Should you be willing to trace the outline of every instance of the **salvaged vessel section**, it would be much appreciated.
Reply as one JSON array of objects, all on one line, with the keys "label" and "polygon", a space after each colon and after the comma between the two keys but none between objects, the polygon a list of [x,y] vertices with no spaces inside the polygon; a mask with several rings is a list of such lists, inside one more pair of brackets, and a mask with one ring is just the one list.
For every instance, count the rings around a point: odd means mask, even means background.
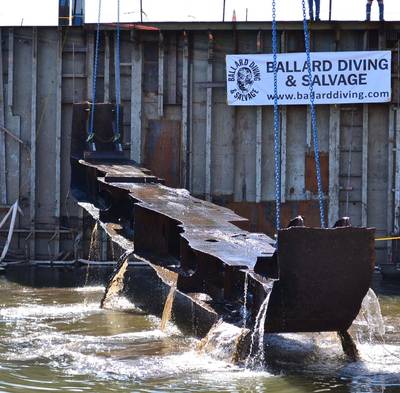
[{"label": "salvaged vessel section", "polygon": [[353,228],[346,219],[339,220],[334,229],[306,228],[301,217],[291,222],[289,227],[278,231],[276,240],[261,233],[253,233],[240,229],[238,225],[246,220],[226,208],[191,196],[187,190],[166,187],[163,181],[124,156],[112,143],[113,109],[112,104],[96,104],[95,137],[92,149],[85,139],[87,123],[83,119],[88,116],[90,105],[77,103],[74,107],[71,155],[71,192],[82,206],[92,206],[87,210],[100,221],[109,234],[124,239],[127,248],[138,258],[146,261],[158,273],[165,276],[164,282],[177,290],[178,296],[185,296],[211,315],[208,325],[220,318],[239,325],[244,323],[251,328],[265,298],[270,295],[265,321],[265,332],[304,332],[331,331],[346,332],[359,311],[362,300],[369,288],[375,261],[374,246],[374,228]]}]

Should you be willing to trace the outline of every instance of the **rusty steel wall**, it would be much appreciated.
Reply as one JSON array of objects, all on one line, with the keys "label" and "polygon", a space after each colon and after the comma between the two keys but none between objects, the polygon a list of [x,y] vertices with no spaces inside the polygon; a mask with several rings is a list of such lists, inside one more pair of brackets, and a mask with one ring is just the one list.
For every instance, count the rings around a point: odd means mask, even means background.
[{"label": "rusty steel wall", "polygon": [[[151,30],[123,30],[121,38],[121,97],[123,109],[123,146],[127,156],[151,169],[169,185],[187,188],[195,195],[227,206],[249,219],[248,229],[274,234],[273,124],[273,107],[230,107],[226,105],[225,78],[225,54],[271,52],[271,24],[252,23],[161,23]],[[88,233],[85,229],[85,217],[69,193],[69,149],[73,103],[85,101],[91,98],[95,34],[92,26],[53,28],[1,28],[0,127],[0,219],[17,199],[24,215],[19,215],[9,258],[55,260],[86,256]],[[356,105],[322,105],[317,107],[325,206],[330,225],[341,215],[349,215],[354,225],[376,226],[378,235],[400,234],[400,164],[399,55],[400,24],[388,21],[383,29],[379,24],[358,22],[326,23],[311,25],[311,46],[313,51],[334,51],[392,49],[393,99],[390,104]],[[311,136],[310,113],[306,106],[284,106],[280,108],[281,115],[283,224],[297,214],[305,215],[307,225],[319,225],[319,217]],[[98,102],[115,102],[114,44],[116,32],[108,26],[101,35],[97,98]],[[279,25],[280,52],[304,52],[302,23],[282,21]],[[392,262],[392,243],[380,241],[377,245],[378,263]],[[1,228],[0,245],[4,243],[7,228]]]}]

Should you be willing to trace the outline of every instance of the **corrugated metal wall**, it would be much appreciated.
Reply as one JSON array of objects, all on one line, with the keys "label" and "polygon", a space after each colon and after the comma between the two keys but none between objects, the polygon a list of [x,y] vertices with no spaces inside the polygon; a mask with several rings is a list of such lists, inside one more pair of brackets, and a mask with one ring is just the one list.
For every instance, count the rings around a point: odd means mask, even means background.
[{"label": "corrugated metal wall", "polygon": [[[272,107],[227,107],[225,92],[225,54],[271,52],[270,23],[235,24],[167,23],[158,25],[162,30],[122,31],[121,66],[124,142],[127,156],[147,166],[173,186],[187,187],[194,194],[228,206],[251,220],[248,228],[273,234],[274,216],[273,143]],[[87,100],[91,97],[94,50],[94,31],[77,28],[1,28],[0,113],[0,133],[0,219],[17,198],[24,214],[19,217],[10,257],[38,259],[71,259],[85,244],[81,239],[83,215],[69,194],[69,143],[73,103]],[[333,223],[339,216],[349,215],[355,225],[376,226],[379,236],[399,231],[400,187],[400,111],[398,107],[399,53],[400,25],[388,22],[382,31],[379,24],[344,23],[318,24],[312,28],[312,51],[393,49],[393,103],[377,105],[322,105],[317,108],[324,190],[329,223]],[[311,137],[310,114],[305,106],[281,107],[283,220],[302,213],[308,225],[319,225],[319,218]],[[115,101],[114,66],[114,30],[104,30],[101,35],[101,47],[97,93],[97,101]],[[280,50],[284,52],[304,51],[302,24],[288,22],[279,24]],[[378,243],[379,262],[390,261],[391,244]],[[3,227],[0,242],[6,237]]]}]

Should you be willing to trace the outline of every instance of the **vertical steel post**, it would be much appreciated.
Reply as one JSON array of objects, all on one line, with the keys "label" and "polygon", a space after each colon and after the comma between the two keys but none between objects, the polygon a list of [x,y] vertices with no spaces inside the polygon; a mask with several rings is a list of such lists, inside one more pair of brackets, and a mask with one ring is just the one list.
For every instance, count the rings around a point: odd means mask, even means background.
[{"label": "vertical steel post", "polygon": [[131,32],[131,115],[130,124],[131,128],[130,151],[130,158],[140,164],[142,160],[141,148],[142,140],[142,79],[143,57],[143,50],[139,35],[138,37],[135,32]]},{"label": "vertical steel post", "polygon": [[57,36],[58,38],[56,66],[57,71],[56,76],[56,108],[55,141],[55,206],[54,213],[55,217],[56,235],[54,242],[54,257],[57,257],[60,251],[60,223],[61,201],[61,136],[62,114],[62,61],[63,39],[62,28],[59,28]]},{"label": "vertical steel post", "polygon": [[[6,160],[6,152],[5,145],[6,139],[4,130],[0,130],[0,204],[5,205],[7,204],[7,197]],[[0,126],[3,127],[5,126],[5,114],[4,95],[3,72],[3,57],[2,53],[3,49],[2,44],[2,30],[0,27]]]},{"label": "vertical steel post", "polygon": [[211,196],[212,192],[211,187],[211,166],[212,156],[211,158],[212,150],[212,90],[213,72],[214,50],[214,39],[213,35],[209,31],[208,36],[208,54],[207,75],[207,79],[208,85],[206,95],[206,127],[205,150],[205,192],[206,200],[211,200]]},{"label": "vertical steel post", "polygon": [[[256,111],[256,158],[255,156],[256,164],[255,162],[256,168],[256,202],[259,203],[262,198],[262,106],[257,106]],[[257,53],[262,53],[263,43],[261,29],[257,35]]]},{"label": "vertical steel post", "polygon": [[188,169],[188,143],[189,137],[188,133],[189,129],[188,127],[189,99],[189,55],[188,36],[185,31],[183,35],[182,72],[182,108],[181,143],[181,185],[185,188],[189,188]]},{"label": "vertical steel post", "polygon": [[31,113],[30,126],[31,130],[30,137],[30,166],[31,164],[30,173],[30,230],[31,232],[29,238],[29,256],[31,260],[35,260],[35,230],[36,208],[36,141],[37,127],[36,123],[37,117],[37,27],[32,27],[32,65],[31,74],[32,78],[31,83]]}]

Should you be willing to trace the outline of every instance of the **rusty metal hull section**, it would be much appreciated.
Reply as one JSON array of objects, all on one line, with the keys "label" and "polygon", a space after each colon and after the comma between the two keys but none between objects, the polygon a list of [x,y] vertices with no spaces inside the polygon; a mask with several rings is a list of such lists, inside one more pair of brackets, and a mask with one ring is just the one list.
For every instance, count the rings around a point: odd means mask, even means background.
[{"label": "rusty metal hull section", "polygon": [[266,332],[289,332],[347,330],[359,312],[360,305],[370,285],[371,277],[374,267],[374,229],[348,227],[342,228],[323,229],[294,227],[279,231],[279,280],[274,283],[266,319]]},{"label": "rusty metal hull section", "polygon": [[[139,177],[137,183],[132,177],[129,182],[109,182],[112,171],[125,166],[90,163],[80,160],[82,167],[96,167],[98,188],[97,193],[110,195],[109,208],[99,214],[105,221],[124,223],[122,233],[133,242],[135,253],[155,265],[159,265],[176,273],[176,287],[183,293],[205,293],[212,299],[209,303],[220,315],[227,317],[225,304],[235,309],[237,323],[241,320],[239,311],[243,304],[243,294],[245,271],[253,272],[250,277],[248,306],[254,319],[258,309],[267,292],[265,282],[273,283],[265,326],[266,332],[346,331],[359,311],[363,297],[369,288],[374,264],[374,229],[347,227],[343,228],[325,229],[300,227],[288,228],[279,232],[279,254],[275,253],[274,240],[263,234],[249,232],[238,228],[245,220],[228,209],[193,197],[185,190],[169,188],[162,184],[153,182],[146,183]],[[114,177],[123,180],[121,176],[114,173]],[[131,171],[141,172],[137,167]],[[152,175],[142,172],[144,177]]]},{"label": "rusty metal hull section", "polygon": [[[187,190],[171,188],[164,185],[162,180],[131,161],[123,159],[101,160],[87,160],[84,151],[73,148],[72,165],[72,186],[76,199],[97,211],[91,214],[101,221],[111,236],[116,233],[136,256],[148,262],[155,270],[162,269],[171,273],[174,278],[170,284],[183,294],[196,299],[197,293],[209,299],[203,305],[230,322],[243,324],[243,307],[245,302],[251,316],[248,323],[252,324],[265,297],[271,292],[265,324],[266,332],[276,332],[346,331],[359,311],[362,300],[369,287],[374,265],[374,229],[348,227],[348,218],[338,221],[334,229],[306,228],[300,216],[290,222],[290,228],[278,232],[279,249],[275,249],[275,241],[263,233],[251,233],[243,229],[247,220],[228,209],[191,196]],[[110,125],[98,128],[98,141],[106,140],[112,121],[112,109],[105,103],[98,112],[103,123]],[[248,282],[247,296],[244,300],[244,282]],[[82,115],[83,108],[77,105],[76,110]],[[106,154],[113,155],[112,144]],[[76,125],[82,127],[82,121]]]}]

